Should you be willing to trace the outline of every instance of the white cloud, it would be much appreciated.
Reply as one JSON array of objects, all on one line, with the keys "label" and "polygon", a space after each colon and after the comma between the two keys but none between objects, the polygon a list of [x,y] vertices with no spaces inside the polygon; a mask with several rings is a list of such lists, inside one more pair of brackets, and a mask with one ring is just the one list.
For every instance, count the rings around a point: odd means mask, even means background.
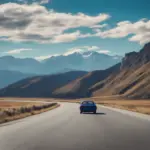
[{"label": "white cloud", "polygon": [[[99,14],[95,16],[90,16],[83,13],[77,13],[77,14],[57,12],[48,9],[40,4],[48,3],[48,0],[34,0],[30,1],[36,3],[29,4],[28,0],[18,0],[24,2],[24,4],[10,3],[0,4],[0,40],[6,41],[21,42],[27,42],[50,43],[70,42],[82,38],[94,37],[105,38],[122,38],[130,36],[128,41],[133,41],[142,44],[150,42],[150,20],[142,19],[136,22],[126,21],[122,21],[117,23],[115,27],[110,29],[106,28],[110,25],[104,23],[100,24],[110,18],[110,15],[106,14]],[[93,33],[88,33],[82,34],[81,31],[78,31],[80,27],[86,27],[93,31]],[[75,29],[76,31],[70,33],[66,32],[70,29]]]},{"label": "white cloud", "polygon": [[133,36],[130,38],[129,37],[129,41],[139,42],[140,44],[144,44],[150,42],[150,32],[145,33],[143,34],[144,33],[138,34],[137,34]]},{"label": "white cloud", "polygon": [[29,1],[27,0],[16,0],[17,2],[22,3],[27,3]]},{"label": "white cloud", "polygon": [[[128,39],[128,40],[133,42],[137,42],[141,44],[144,44],[150,42],[150,20],[142,19],[138,21],[133,23],[129,21],[122,21],[117,23],[117,26],[111,29],[106,30],[102,31],[101,28],[108,26],[106,25],[96,25],[91,27],[95,33],[95,34],[88,33],[86,34],[82,34],[78,31],[70,35],[74,35],[74,38],[69,38],[69,35],[67,35],[68,37],[68,41],[72,41],[81,38],[95,37],[106,38],[122,38],[130,36]],[[62,40],[58,41],[61,42],[61,41]],[[74,34],[77,33],[79,34]]]},{"label": "white cloud", "polygon": [[50,58],[54,56],[59,56],[59,54],[55,54],[53,55],[48,55],[35,57],[36,60],[40,61]]},{"label": "white cloud", "polygon": [[40,3],[41,4],[46,4],[50,2],[50,0],[41,0]]},{"label": "white cloud", "polygon": [[5,52],[7,54],[20,54],[22,52],[27,51],[31,51],[33,49],[28,49],[23,48],[19,49],[16,49]]},{"label": "white cloud", "polygon": [[52,0],[18,0],[16,1],[24,4],[32,3],[35,4],[46,4],[50,2]]},{"label": "white cloud", "polygon": [[45,43],[46,42],[50,43],[65,42],[69,42],[78,38],[82,38],[89,37],[92,35],[88,34],[83,35],[77,31],[73,33],[64,33],[69,29],[76,29],[80,27],[86,27],[90,28],[93,26],[98,25],[102,22],[106,20],[110,17],[108,14],[100,14],[96,16],[91,16],[81,13],[74,14],[68,13],[59,13],[52,10],[48,10],[46,7],[36,4],[24,4],[10,3],[0,4],[0,34],[1,40],[13,41],[20,42],[28,41]]},{"label": "white cloud", "polygon": [[97,46],[90,46],[92,47],[86,46],[88,47],[84,47],[88,49],[86,50],[93,51],[91,50],[96,50],[101,49]]},{"label": "white cloud", "polygon": [[62,55],[66,56],[76,53],[82,53],[83,51],[83,49],[81,48],[73,48],[69,50],[65,53]]},{"label": "white cloud", "polygon": [[100,50],[96,52],[98,52],[104,54],[109,54],[111,52],[108,50]]},{"label": "white cloud", "polygon": [[99,28],[97,29],[102,28],[109,26],[107,25],[109,24],[106,24],[98,25],[100,24],[91,26],[91,28],[95,29]]},{"label": "white cloud", "polygon": [[105,32],[100,31],[99,30],[95,36],[98,36],[104,38],[119,38],[128,37],[126,36],[131,35],[131,38],[130,36],[129,41],[133,41],[137,42],[141,44],[146,44],[144,43],[150,42],[150,20],[142,19],[138,21],[133,23],[129,21],[124,21],[117,23],[117,26],[109,30],[103,31]]},{"label": "white cloud", "polygon": [[95,51],[99,53],[106,53],[104,54],[111,52],[107,50],[100,50],[100,47],[96,46],[83,46],[81,47],[76,47],[69,50],[65,53],[62,55],[66,56],[70,55],[74,53],[81,53],[81,54],[88,51]]},{"label": "white cloud", "polygon": [[52,43],[56,43],[67,42],[71,42],[78,39],[79,38],[81,34],[80,31],[75,31],[77,32],[69,33],[65,33],[60,35],[54,36],[52,40],[51,41]]}]

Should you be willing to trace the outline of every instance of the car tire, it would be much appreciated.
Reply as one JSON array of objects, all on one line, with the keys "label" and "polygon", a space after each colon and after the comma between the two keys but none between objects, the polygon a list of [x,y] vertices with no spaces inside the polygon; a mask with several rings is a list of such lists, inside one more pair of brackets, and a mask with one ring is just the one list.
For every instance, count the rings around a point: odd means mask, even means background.
[{"label": "car tire", "polygon": [[96,114],[96,111],[92,112],[95,114]]},{"label": "car tire", "polygon": [[82,111],[80,111],[80,114],[82,114]]}]

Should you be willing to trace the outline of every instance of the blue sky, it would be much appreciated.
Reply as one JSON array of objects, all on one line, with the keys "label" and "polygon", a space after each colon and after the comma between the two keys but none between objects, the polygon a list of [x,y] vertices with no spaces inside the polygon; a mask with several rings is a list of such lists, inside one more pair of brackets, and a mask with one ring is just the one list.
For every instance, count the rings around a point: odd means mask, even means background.
[{"label": "blue sky", "polygon": [[150,3],[149,0],[128,0],[124,1],[118,0],[48,0],[1,0],[0,4],[0,56],[7,55],[11,55],[22,58],[27,57],[42,59],[46,58],[52,55],[56,55],[63,54],[67,52],[82,49],[86,46],[88,51],[92,47],[96,47],[93,50],[104,52],[113,55],[123,55],[128,52],[140,50],[141,47],[146,43],[150,41],[150,18],[149,7]]}]

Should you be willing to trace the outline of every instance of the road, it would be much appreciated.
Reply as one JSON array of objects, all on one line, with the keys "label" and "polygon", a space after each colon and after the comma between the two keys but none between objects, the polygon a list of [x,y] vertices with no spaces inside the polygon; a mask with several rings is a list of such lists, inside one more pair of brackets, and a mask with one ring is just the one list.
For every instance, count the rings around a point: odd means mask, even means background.
[{"label": "road", "polygon": [[60,107],[48,112],[23,119],[5,124],[0,125],[0,150],[146,150],[150,149],[150,121],[149,121],[131,116],[108,109],[107,108],[99,107],[98,114],[79,114],[78,105],[79,104],[62,103]]}]

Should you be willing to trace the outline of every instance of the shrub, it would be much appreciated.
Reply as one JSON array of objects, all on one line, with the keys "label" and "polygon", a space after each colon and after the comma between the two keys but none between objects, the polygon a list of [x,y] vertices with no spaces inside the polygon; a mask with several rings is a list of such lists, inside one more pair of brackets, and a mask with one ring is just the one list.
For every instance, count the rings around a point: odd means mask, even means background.
[{"label": "shrub", "polygon": [[25,113],[26,112],[24,107],[21,107],[20,109],[20,113]]},{"label": "shrub", "polygon": [[40,111],[40,110],[49,108],[56,105],[58,103],[53,103],[49,104],[45,104],[38,106],[33,105],[32,107],[23,107],[16,109],[16,108],[5,110],[2,112],[2,115],[10,116],[8,117],[14,116],[18,114],[27,113],[31,113],[33,116],[34,112],[32,111]]},{"label": "shrub", "polygon": [[15,115],[15,111],[14,113],[13,110],[5,110],[4,113],[5,114],[10,117]]}]

